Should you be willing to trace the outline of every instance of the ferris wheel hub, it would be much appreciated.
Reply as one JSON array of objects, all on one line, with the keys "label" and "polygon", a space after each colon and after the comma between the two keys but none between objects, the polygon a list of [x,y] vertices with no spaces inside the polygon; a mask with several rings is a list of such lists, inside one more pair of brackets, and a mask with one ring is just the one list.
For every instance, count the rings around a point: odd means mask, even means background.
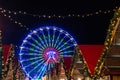
[{"label": "ferris wheel hub", "polygon": [[58,61],[59,55],[58,51],[54,48],[49,48],[51,47],[47,48],[43,51],[43,56],[46,61],[48,60],[48,63],[57,63]]}]

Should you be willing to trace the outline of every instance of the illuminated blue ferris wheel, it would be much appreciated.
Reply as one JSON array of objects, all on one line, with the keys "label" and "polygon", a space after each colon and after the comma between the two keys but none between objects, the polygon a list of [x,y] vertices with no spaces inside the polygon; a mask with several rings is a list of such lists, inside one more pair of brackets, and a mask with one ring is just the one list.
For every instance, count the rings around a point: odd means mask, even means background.
[{"label": "illuminated blue ferris wheel", "polygon": [[44,26],[46,27],[41,27],[37,29],[36,29],[27,35],[27,36],[23,41],[22,46],[21,44],[19,56],[20,56],[20,61],[22,65],[23,70],[24,70],[27,75],[28,76],[32,79],[37,80],[41,79],[44,75],[52,69],[50,68],[53,68],[55,63],[59,63],[60,59],[64,57],[72,57],[75,51],[75,47],[77,44],[77,43],[71,35],[67,32],[60,28],[53,26]]}]

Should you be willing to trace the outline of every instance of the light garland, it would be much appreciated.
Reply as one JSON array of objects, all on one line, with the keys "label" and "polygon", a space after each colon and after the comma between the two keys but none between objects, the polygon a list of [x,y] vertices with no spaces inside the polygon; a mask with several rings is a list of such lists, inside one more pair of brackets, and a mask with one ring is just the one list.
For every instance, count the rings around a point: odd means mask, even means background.
[{"label": "light garland", "polygon": [[0,74],[1,72],[0,78],[1,80],[4,79],[4,70],[5,72],[4,67],[4,58],[3,54],[2,41],[2,31],[0,29],[0,71],[1,69]]},{"label": "light garland", "polygon": [[[88,73],[85,75],[84,73],[83,76],[87,76],[92,77],[92,76],[86,62],[83,56],[81,51],[80,50],[78,46],[75,47],[75,52],[73,58],[72,57],[72,62],[70,68],[70,69],[71,70],[67,71],[66,75],[67,73],[66,77],[67,75],[67,80],[71,80],[71,78],[72,78],[75,65],[75,64],[77,60],[78,57],[82,62],[84,70],[84,72]],[[64,68],[65,70],[67,69],[65,68]]]},{"label": "light garland", "polygon": [[18,25],[22,28],[25,28],[27,30],[31,30],[25,25],[24,25],[20,22],[13,19],[12,16],[8,15],[6,12],[6,10],[2,10],[4,11],[0,11],[3,16],[6,17],[12,22]]},{"label": "light garland", "polygon": [[81,51],[77,45],[76,50],[79,57],[83,63],[84,67],[83,65],[84,71],[85,72],[88,74],[83,76],[87,76],[92,77],[90,70],[88,67],[87,63],[84,58]]},{"label": "light garland", "polygon": [[102,14],[108,14],[115,11],[116,9],[117,8],[119,8],[117,7],[115,9],[109,10],[99,10],[95,12],[91,13],[84,14],[80,15],[82,14],[75,14],[61,15],[57,15],[55,14],[51,15],[47,15],[43,14],[43,15],[32,14],[27,12],[17,11],[13,11],[1,8],[0,9],[0,13],[3,14],[4,17],[6,17],[12,22],[20,26],[21,28],[25,28],[26,30],[30,30],[31,31],[27,26],[22,24],[22,23],[18,21],[13,19],[11,15],[18,16],[19,14],[29,16],[31,16],[35,18],[39,18],[42,19],[40,18],[50,19],[55,18],[60,19],[73,18],[84,18],[97,15]]},{"label": "light garland", "polygon": [[97,64],[95,68],[95,73],[94,71],[95,75],[93,78],[95,79],[100,77],[102,73],[101,72],[102,69],[106,58],[106,54],[107,54],[110,46],[111,46],[113,39],[114,36],[118,26],[118,24],[120,21],[120,8],[116,10],[113,17],[110,22],[109,28],[107,34],[106,39],[104,43],[104,48],[101,56],[100,59],[99,59]]},{"label": "light garland", "polygon": [[2,55],[3,57],[2,52],[2,36],[1,38],[2,34],[1,36],[2,32],[0,29],[0,79],[2,80],[2,74],[3,70],[2,67],[4,64],[2,62]]},{"label": "light garland", "polygon": [[42,15],[36,14],[32,14],[27,12],[17,11],[5,10],[7,9],[0,8],[0,10],[6,12],[8,14],[18,15],[19,14],[26,15],[39,18],[49,18],[47,19],[54,18],[63,18],[61,19],[68,18],[74,18],[72,17],[77,18],[83,18],[93,16],[100,14],[107,14],[112,12],[115,11],[116,8],[118,8],[117,6],[115,9],[109,10],[99,10],[95,12],[91,13],[84,14],[80,15],[82,14],[75,14],[61,15],[55,15],[57,14],[49,15],[44,14]]},{"label": "light garland", "polygon": [[[9,74],[8,74],[11,69],[12,71],[14,67],[14,48],[12,44],[10,46],[9,53],[7,54],[9,54],[7,58],[7,61],[5,67],[5,71],[4,78],[6,79]],[[14,72],[15,71],[13,71],[13,72]]]}]

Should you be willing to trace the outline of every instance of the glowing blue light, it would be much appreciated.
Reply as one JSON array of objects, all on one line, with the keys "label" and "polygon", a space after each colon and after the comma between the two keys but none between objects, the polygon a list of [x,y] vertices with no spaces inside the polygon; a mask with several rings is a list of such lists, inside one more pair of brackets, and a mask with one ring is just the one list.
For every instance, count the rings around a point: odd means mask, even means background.
[{"label": "glowing blue light", "polygon": [[43,43],[45,43],[43,39],[40,39],[42,38],[38,36],[40,35],[36,34],[37,37],[39,42],[38,41],[38,45],[43,45],[40,47],[44,48],[42,47],[46,48],[46,45]]},{"label": "glowing blue light", "polygon": [[22,53],[19,54],[20,56],[24,54]]},{"label": "glowing blue light", "polygon": [[38,32],[35,30],[32,32],[36,34]]},{"label": "glowing blue light", "polygon": [[29,76],[29,74],[25,74],[28,76]]},{"label": "glowing blue light", "polygon": [[42,34],[44,41],[46,45],[47,46],[48,46],[48,42],[44,33],[43,31]]},{"label": "glowing blue light", "polygon": [[55,48],[58,43],[60,38],[61,33],[58,34],[60,35],[58,35],[54,44],[54,46]]},{"label": "glowing blue light", "polygon": [[41,31],[44,31],[42,30],[44,29],[40,28]]},{"label": "glowing blue light", "polygon": [[60,32],[63,32],[63,30],[60,30]]},{"label": "glowing blue light", "polygon": [[45,54],[47,54],[49,58],[54,58],[56,56],[53,56],[57,53],[54,51],[49,51]]},{"label": "glowing blue light", "polygon": [[23,49],[25,47],[21,46],[20,49]]},{"label": "glowing blue light", "polygon": [[50,36],[50,30],[46,31],[48,32],[48,42],[50,47],[52,45],[51,40],[51,36],[50,38],[51,34]]},{"label": "glowing blue light", "polygon": [[28,35],[28,37],[31,37],[31,35]]},{"label": "glowing blue light", "polygon": [[72,41],[75,39],[71,38],[69,39]]},{"label": "glowing blue light", "polygon": [[24,43],[28,42],[26,41],[28,40],[23,40]]},{"label": "glowing blue light", "polygon": [[70,35],[66,33],[65,35],[67,36]]},{"label": "glowing blue light", "polygon": [[45,28],[48,30],[51,28],[47,27]]},{"label": "glowing blue light", "polygon": [[[53,68],[56,62],[59,61],[59,57],[72,57],[75,50],[74,49],[74,48],[77,44],[73,37],[67,32],[62,29],[58,28],[54,26],[45,26],[47,27],[42,27],[34,30],[30,33],[28,35],[23,41],[22,46],[21,44],[19,56],[20,56],[20,62],[22,65],[23,69],[25,72],[31,79],[36,80],[41,80],[41,79],[46,73],[47,72]],[[46,50],[47,49],[49,50]]]},{"label": "glowing blue light", "polygon": [[56,30],[55,26],[53,29],[54,30]]},{"label": "glowing blue light", "polygon": [[77,44],[74,44],[74,46],[77,46]]},{"label": "glowing blue light", "polygon": [[20,62],[22,63],[24,61],[21,60]]}]

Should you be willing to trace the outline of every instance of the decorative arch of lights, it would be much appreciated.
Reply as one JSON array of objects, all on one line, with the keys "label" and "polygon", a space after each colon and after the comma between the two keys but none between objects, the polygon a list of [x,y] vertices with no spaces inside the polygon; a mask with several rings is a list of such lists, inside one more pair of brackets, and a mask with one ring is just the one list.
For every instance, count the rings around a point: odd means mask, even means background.
[{"label": "decorative arch of lights", "polygon": [[60,60],[60,58],[67,57],[72,57],[74,52],[75,52],[75,48],[74,48],[77,44],[77,42],[75,40],[69,33],[62,29],[54,26],[43,26],[45,27],[41,27],[36,29],[29,33],[25,39],[24,39],[22,44],[20,48],[20,54],[19,52],[20,60],[23,69],[27,75],[28,76],[32,79],[40,79],[45,76],[47,72],[49,72],[54,66],[56,62],[57,64]]}]

